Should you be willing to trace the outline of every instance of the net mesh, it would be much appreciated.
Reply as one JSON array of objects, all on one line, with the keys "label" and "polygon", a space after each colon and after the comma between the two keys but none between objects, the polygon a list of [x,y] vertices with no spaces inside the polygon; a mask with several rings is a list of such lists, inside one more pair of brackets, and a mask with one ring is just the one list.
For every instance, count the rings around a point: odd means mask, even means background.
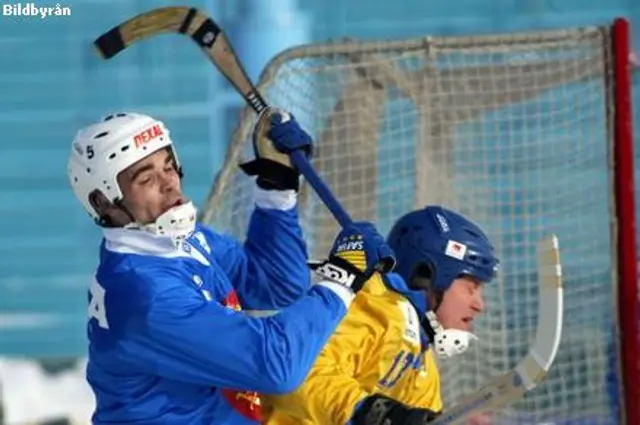
[{"label": "net mesh", "polygon": [[[440,363],[445,403],[452,403],[490,378],[513,367],[526,353],[536,331],[538,306],[535,247],[538,239],[554,231],[559,237],[565,276],[565,323],[558,357],[546,381],[521,401],[495,414],[509,423],[538,423],[545,421],[603,424],[616,422],[619,403],[617,372],[613,245],[611,234],[609,140],[609,30],[605,28],[581,28],[572,30],[458,38],[428,38],[382,42],[345,40],[295,48],[276,57],[263,73],[259,86],[268,102],[291,111],[316,140],[315,167],[354,219],[373,220],[384,234],[401,214],[428,204],[441,204],[457,210],[481,224],[494,241],[503,264],[498,278],[485,289],[487,311],[475,328],[480,341],[461,358]],[[252,205],[252,182],[238,170],[237,163],[252,156],[250,136],[256,118],[246,109],[204,212],[204,219],[217,229],[243,238]],[[338,229],[330,214],[306,184],[300,193],[300,213],[311,257],[324,258]]]}]

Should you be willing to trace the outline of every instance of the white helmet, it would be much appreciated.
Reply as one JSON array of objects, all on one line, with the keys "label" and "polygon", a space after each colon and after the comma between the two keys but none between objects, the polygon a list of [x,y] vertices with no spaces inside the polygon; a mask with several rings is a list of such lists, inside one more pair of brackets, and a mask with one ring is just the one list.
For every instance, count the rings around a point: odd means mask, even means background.
[{"label": "white helmet", "polygon": [[[123,196],[117,181],[118,174],[128,167],[158,150],[169,147],[177,165],[179,167],[178,157],[169,135],[169,131],[162,122],[146,115],[135,113],[118,113],[104,117],[101,121],[79,130],[73,142],[68,165],[68,176],[75,195],[89,214],[97,223],[101,223],[102,219],[94,208],[90,200],[90,195],[97,190],[103,193],[109,201],[117,205]],[[147,226],[147,230],[161,234],[172,234],[173,230],[164,225],[169,223],[174,227],[179,227],[182,234],[185,230],[185,223],[192,229],[195,224],[195,207],[190,203],[170,210],[157,219],[155,226]],[[176,208],[185,213],[176,218]],[[170,221],[162,218],[166,215],[171,215]]]}]

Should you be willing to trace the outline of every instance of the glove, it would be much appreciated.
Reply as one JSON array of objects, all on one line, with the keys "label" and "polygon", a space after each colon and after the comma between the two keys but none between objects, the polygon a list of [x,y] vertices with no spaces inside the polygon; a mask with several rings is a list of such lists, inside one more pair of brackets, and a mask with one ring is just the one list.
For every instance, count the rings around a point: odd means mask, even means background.
[{"label": "glove", "polygon": [[351,421],[352,425],[422,425],[427,424],[438,417],[440,413],[421,408],[411,408],[399,402],[385,396],[377,394],[373,394],[365,399],[355,413]]},{"label": "glove", "polygon": [[262,189],[273,190],[299,189],[299,173],[292,164],[289,155],[292,151],[301,150],[309,157],[312,151],[312,139],[300,126],[292,115],[280,110],[270,108],[261,114],[253,131],[253,144],[255,159],[240,165],[241,169],[250,176],[258,176],[256,182]]},{"label": "glove", "polygon": [[313,146],[311,137],[302,129],[295,119],[292,114],[273,108],[270,117],[271,126],[267,133],[267,137],[272,141],[274,146],[279,152],[286,153],[284,157],[289,165],[291,166],[288,155],[293,151],[300,150],[305,153],[308,158],[311,155]]},{"label": "glove", "polygon": [[311,268],[315,270],[322,278],[350,287],[355,294],[363,287],[365,282],[376,272],[383,273],[390,271],[395,267],[395,255],[384,239],[377,231],[373,224],[366,222],[357,222],[343,229],[338,235],[334,243],[327,260],[316,264],[311,264]]}]

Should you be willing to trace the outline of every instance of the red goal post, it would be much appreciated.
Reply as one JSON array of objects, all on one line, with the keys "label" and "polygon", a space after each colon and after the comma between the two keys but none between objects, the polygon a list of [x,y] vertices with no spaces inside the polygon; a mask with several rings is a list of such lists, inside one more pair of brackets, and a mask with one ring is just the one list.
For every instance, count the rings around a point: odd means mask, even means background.
[{"label": "red goal post", "polygon": [[[459,210],[482,224],[494,240],[504,263],[498,280],[485,288],[488,311],[476,328],[480,342],[462,359],[440,364],[445,402],[450,402],[511,367],[524,355],[535,330],[537,307],[535,265],[535,242],[552,231],[560,237],[565,278],[565,324],[558,356],[545,382],[526,398],[496,415],[510,421],[551,421],[555,423],[640,423],[640,348],[635,199],[631,100],[629,22],[620,18],[610,25],[464,37],[427,37],[404,40],[344,40],[300,46],[282,52],[267,65],[258,84],[268,102],[291,111],[316,140],[315,167],[354,218],[375,221],[384,233],[403,212],[437,202]],[[252,183],[236,166],[251,154],[250,136],[255,117],[245,108],[201,217],[216,228],[243,238],[251,209]],[[325,255],[337,229],[332,217],[305,184],[299,196],[300,215],[312,258]]]},{"label": "red goal post", "polygon": [[613,138],[614,152],[614,180],[616,204],[616,217],[618,222],[617,241],[618,302],[622,360],[621,366],[623,380],[624,413],[628,424],[640,424],[640,305],[637,242],[637,208],[635,191],[633,117],[631,99],[631,74],[635,56],[630,48],[631,34],[629,21],[625,19],[617,19],[613,25],[611,45],[613,56],[613,76],[614,134]]}]

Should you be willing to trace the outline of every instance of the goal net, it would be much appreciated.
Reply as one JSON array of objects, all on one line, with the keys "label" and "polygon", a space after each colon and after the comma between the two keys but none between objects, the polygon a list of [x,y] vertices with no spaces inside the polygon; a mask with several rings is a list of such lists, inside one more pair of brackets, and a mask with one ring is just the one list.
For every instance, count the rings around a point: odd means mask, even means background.
[{"label": "goal net", "polygon": [[[402,214],[429,204],[441,204],[457,210],[481,224],[494,241],[502,261],[499,277],[485,288],[487,310],[475,328],[480,340],[462,357],[440,363],[445,403],[451,403],[489,379],[513,367],[525,355],[536,332],[538,306],[535,246],[540,238],[553,232],[559,236],[565,277],[565,321],[559,355],[546,381],[522,400],[496,414],[507,423],[617,423],[623,400],[618,333],[616,243],[612,156],[614,134],[612,30],[606,27],[471,37],[433,37],[393,41],[344,40],[289,49],[272,60],[263,73],[258,86],[269,103],[290,110],[316,140],[315,167],[353,218],[374,221],[384,235]],[[236,165],[252,156],[251,132],[256,119],[249,109],[245,109],[202,216],[205,222],[243,239],[252,205],[252,182]],[[312,259],[325,257],[338,229],[333,217],[306,184],[300,192],[300,213]]]}]

